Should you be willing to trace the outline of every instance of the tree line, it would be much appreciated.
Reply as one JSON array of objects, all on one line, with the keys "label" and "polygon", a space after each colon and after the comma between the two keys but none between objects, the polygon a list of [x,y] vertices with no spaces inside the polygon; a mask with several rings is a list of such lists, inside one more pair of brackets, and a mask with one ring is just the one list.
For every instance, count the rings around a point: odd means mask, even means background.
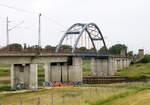
[{"label": "tree line", "polygon": [[[109,48],[105,48],[104,46],[99,49],[98,52],[100,53],[104,53],[109,52],[107,53],[112,54],[116,55],[121,54],[121,51],[125,51],[126,54],[130,56],[133,56],[133,51],[131,51],[127,52],[128,47],[124,44],[116,44],[114,45]],[[25,49],[34,50],[39,49],[39,46],[37,45],[30,46],[26,44],[22,45],[17,43],[12,43],[14,44],[11,44],[5,47],[1,48],[1,50],[5,50],[9,48],[9,50],[21,50]],[[76,48],[76,51],[89,52],[94,52],[95,50],[94,48],[88,49],[85,47],[79,47],[81,48]],[[40,47],[41,50],[54,51],[55,51],[56,47],[57,46],[47,45],[43,48]],[[65,51],[70,51],[72,50],[72,46],[66,45],[62,45],[60,48],[60,50]]]}]

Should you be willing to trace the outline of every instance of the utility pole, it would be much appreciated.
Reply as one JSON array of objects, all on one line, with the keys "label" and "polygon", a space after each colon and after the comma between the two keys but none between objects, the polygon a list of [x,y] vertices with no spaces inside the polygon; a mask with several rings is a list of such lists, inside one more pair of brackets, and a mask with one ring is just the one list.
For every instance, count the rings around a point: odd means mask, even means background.
[{"label": "utility pole", "polygon": [[9,42],[9,24],[8,26],[9,22],[8,17],[6,19],[6,39],[7,37],[6,42],[8,48]]},{"label": "utility pole", "polygon": [[39,17],[39,24],[38,37],[38,46],[40,49],[41,45],[41,16],[42,14],[40,12]]},{"label": "utility pole", "polygon": [[41,12],[39,15],[39,23],[38,36],[38,52],[36,53],[40,54],[41,42]]},{"label": "utility pole", "polygon": [[10,28],[9,29],[9,24],[10,22],[8,17],[6,17],[6,39],[7,49],[9,52],[9,31],[10,31],[16,28],[23,23],[25,22],[23,21],[22,21],[18,24],[17,25]]}]

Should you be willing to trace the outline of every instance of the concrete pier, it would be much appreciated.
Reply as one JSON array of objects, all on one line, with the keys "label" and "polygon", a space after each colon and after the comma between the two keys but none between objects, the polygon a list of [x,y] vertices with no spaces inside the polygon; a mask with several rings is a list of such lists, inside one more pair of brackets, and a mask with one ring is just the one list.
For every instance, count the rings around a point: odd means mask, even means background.
[{"label": "concrete pier", "polygon": [[92,76],[100,77],[101,76],[105,76],[109,75],[108,72],[109,67],[108,66],[108,60],[106,59],[98,59],[92,58],[91,64]]},{"label": "concrete pier", "polygon": [[35,64],[12,64],[11,67],[11,89],[16,89],[18,84],[23,84],[24,86],[22,87],[32,89],[34,90],[38,88],[37,73],[37,65]]},{"label": "concrete pier", "polygon": [[115,58],[110,57],[109,59],[108,57],[108,66],[107,64],[108,68],[108,71],[107,76],[113,76],[115,73],[115,61],[114,63]]},{"label": "concrete pier", "polygon": [[63,82],[69,82],[82,81],[82,58],[80,57],[73,57],[67,62],[52,62],[48,64],[45,64],[44,68],[45,70],[45,81],[50,82],[60,81]]},{"label": "concrete pier", "polygon": [[109,57],[106,59],[98,59],[92,58],[91,64],[92,76],[98,77],[107,76],[114,76],[117,71],[117,70],[121,70],[121,69],[129,67],[129,65],[131,61],[132,60],[130,60],[127,58],[121,58],[113,57]]}]

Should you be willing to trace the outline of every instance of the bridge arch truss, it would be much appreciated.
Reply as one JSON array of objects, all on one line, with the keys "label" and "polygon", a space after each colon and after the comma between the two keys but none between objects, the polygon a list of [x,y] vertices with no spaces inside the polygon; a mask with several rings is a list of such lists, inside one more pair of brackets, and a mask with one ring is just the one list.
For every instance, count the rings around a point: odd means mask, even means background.
[{"label": "bridge arch truss", "polygon": [[[80,42],[80,46],[80,47],[84,46],[82,45],[83,43],[86,48],[87,46],[87,44],[90,43],[89,45],[90,47],[88,48],[91,48],[95,50],[96,51],[97,51],[102,47],[103,47],[107,50],[106,44],[103,36],[99,28],[96,24],[92,23],[85,24],[79,23],[75,23],[77,24],[73,24],[65,33],[58,44],[55,52],[59,52],[61,48],[62,45],[69,45],[73,48],[72,49],[73,54],[75,51],[79,46],[78,46]],[[98,45],[95,43],[99,42],[102,44],[100,45],[101,44]],[[66,43],[69,42],[71,43]],[[91,47],[90,45],[91,43]]]}]

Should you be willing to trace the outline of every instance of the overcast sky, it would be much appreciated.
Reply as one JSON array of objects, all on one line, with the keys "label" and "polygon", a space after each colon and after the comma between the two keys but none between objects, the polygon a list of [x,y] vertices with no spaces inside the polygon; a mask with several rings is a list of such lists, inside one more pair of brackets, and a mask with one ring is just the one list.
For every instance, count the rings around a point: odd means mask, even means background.
[{"label": "overcast sky", "polygon": [[[106,41],[108,48],[112,45],[117,43],[121,43],[126,44],[129,48],[129,50],[133,50],[136,54],[137,49],[144,48],[146,53],[150,53],[150,0],[0,0],[0,45],[2,46],[6,45],[6,17],[8,16],[10,21],[9,26],[10,28],[23,21],[25,22],[10,32],[10,43],[26,43],[32,45],[37,44],[38,36],[38,13],[42,13],[42,44],[43,46],[48,44],[52,45],[56,45],[59,41],[63,34],[72,24],[81,22],[82,23],[88,23],[93,22],[97,24],[101,30]],[[17,10],[8,8],[1,5],[5,5],[16,8],[26,10],[26,11]]]}]

